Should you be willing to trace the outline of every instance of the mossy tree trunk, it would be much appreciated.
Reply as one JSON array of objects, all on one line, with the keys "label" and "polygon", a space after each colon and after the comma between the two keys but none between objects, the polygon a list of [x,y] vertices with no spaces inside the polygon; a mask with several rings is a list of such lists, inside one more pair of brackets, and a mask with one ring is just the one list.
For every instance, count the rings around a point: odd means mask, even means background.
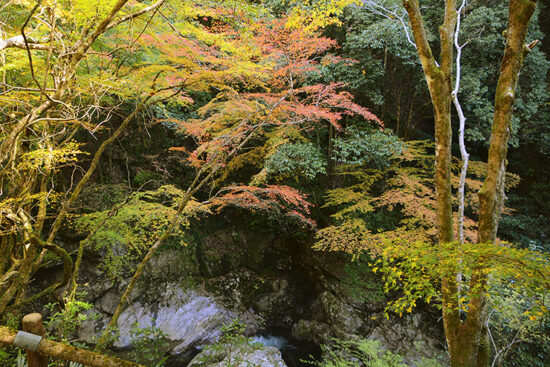
[{"label": "mossy tree trunk", "polygon": [[[405,0],[403,4],[409,15],[415,41],[429,90],[434,112],[435,126],[436,154],[435,180],[438,239],[441,244],[453,241],[452,198],[451,179],[451,164],[452,134],[451,121],[453,46],[453,38],[457,15],[456,10],[456,0],[446,0],[444,24],[439,28],[441,48],[440,65],[438,65],[429,45],[425,28],[420,9],[418,0]],[[458,311],[456,297],[457,284],[454,275],[442,279],[443,319],[447,343],[450,349],[454,339],[454,331],[460,321]]]},{"label": "mossy tree trunk", "polygon": [[[77,348],[67,344],[54,341],[47,339],[42,339],[39,344],[36,353],[43,356],[50,356],[62,360],[76,362],[86,366],[99,367],[144,367],[144,366],[131,362],[79,348]],[[0,325],[0,344],[7,344],[9,345],[14,343],[17,331]]]},{"label": "mossy tree trunk", "polygon": [[[41,150],[51,152],[64,146],[74,135],[81,126],[61,131],[55,130],[58,124],[50,124],[51,114],[69,110],[75,112],[80,106],[67,107],[67,100],[72,92],[80,62],[85,59],[92,45],[106,31],[146,13],[156,11],[165,1],[160,0],[135,12],[121,16],[121,11],[127,4],[129,0],[116,0],[105,15],[85,27],[79,39],[72,42],[54,44],[54,33],[58,32],[55,11],[48,7],[51,20],[49,41],[26,38],[25,28],[31,20],[36,21],[36,14],[44,11],[42,2],[38,2],[29,13],[21,29],[21,36],[13,37],[14,42],[0,41],[0,51],[5,48],[24,49],[29,56],[29,71],[38,86],[39,95],[21,118],[8,117],[3,127],[5,136],[0,140],[0,190],[3,203],[7,203],[2,210],[2,232],[0,243],[0,315],[8,308],[14,312],[23,304],[67,285],[72,271],[72,260],[63,249],[54,243],[55,236],[67,217],[72,205],[94,172],[104,151],[147,104],[156,92],[147,95],[130,116],[128,116],[110,138],[105,141],[94,155],[89,169],[76,185],[75,189],[65,193],[60,210],[56,212],[48,205],[54,185],[52,178],[56,169],[52,164],[51,158],[46,159],[45,167],[20,165],[28,151],[30,128],[34,129],[37,144]],[[64,263],[63,281],[51,286],[28,299],[26,295],[26,287],[35,272],[40,266],[47,251],[53,251]],[[32,65],[30,49],[47,51],[49,56],[42,77]],[[50,65],[50,57],[55,47],[56,53],[64,53],[63,61],[55,67]],[[55,220],[52,227],[45,228],[46,218]],[[49,87],[45,80],[57,80],[56,84]],[[34,210],[32,203],[38,201],[38,210]],[[45,81],[39,84],[37,77]]]},{"label": "mossy tree trunk", "polygon": [[[504,183],[507,149],[510,132],[510,122],[518,77],[525,56],[529,49],[525,42],[528,25],[536,6],[536,0],[509,0],[509,16],[505,50],[501,65],[495,100],[495,108],[488,159],[487,175],[483,186],[479,193],[480,204],[478,242],[481,245],[494,242],[504,201]],[[453,62],[452,41],[454,35],[457,16],[456,0],[445,0],[445,16],[443,24],[439,29],[441,52],[441,65],[437,64],[429,46],[418,0],[404,0],[403,4],[409,15],[417,49],[421,61],[433,104],[435,121],[436,155],[435,184],[436,188],[438,238],[440,243],[447,243],[453,241],[453,228],[450,175],[451,137],[452,66]],[[467,308],[467,316],[465,320],[461,320],[458,307],[458,288],[455,273],[441,279],[444,329],[452,367],[460,367],[487,366],[490,358],[490,348],[487,338],[487,306],[485,290],[488,279],[481,266],[470,279],[469,289],[481,289],[471,299]]]}]

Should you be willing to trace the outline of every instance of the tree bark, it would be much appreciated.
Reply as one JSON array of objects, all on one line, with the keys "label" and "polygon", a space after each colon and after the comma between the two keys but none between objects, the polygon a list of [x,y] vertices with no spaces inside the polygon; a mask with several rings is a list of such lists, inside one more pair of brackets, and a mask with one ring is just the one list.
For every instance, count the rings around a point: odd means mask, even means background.
[{"label": "tree bark", "polygon": [[[435,178],[438,239],[441,245],[453,241],[452,195],[451,182],[451,162],[452,132],[451,123],[453,44],[453,38],[457,16],[456,9],[456,0],[447,0],[445,7],[445,16],[443,25],[439,28],[441,48],[441,66],[437,64],[429,45],[419,5],[418,0],[404,0],[403,4],[409,15],[416,45],[428,86],[434,111],[436,148],[435,155]],[[457,292],[456,276],[452,275],[441,279],[443,315],[443,322],[447,344],[451,352],[451,361],[453,358],[455,341],[460,321],[456,296]]]},{"label": "tree bark", "polygon": [[[0,255],[17,245],[20,257],[6,256],[9,261],[0,260],[0,266],[3,276],[5,270],[9,271],[9,277],[0,276],[0,315],[4,312],[9,304],[9,309],[16,309],[21,305],[56,289],[66,286],[70,278],[65,276],[66,272],[72,273],[72,261],[65,251],[53,243],[56,234],[65,219],[71,205],[78,196],[94,171],[105,147],[112,143],[129,122],[134,117],[145,107],[147,102],[155,94],[150,94],[121,125],[112,137],[104,142],[94,156],[90,168],[71,195],[63,204],[54,221],[49,234],[43,236],[46,241],[41,241],[46,211],[46,199],[42,199],[36,217],[28,221],[30,227],[25,229],[26,236],[29,236],[29,241],[23,241],[18,237],[17,243],[9,239],[1,242]],[[119,16],[121,10],[129,0],[116,0],[105,17],[90,25],[77,41],[63,48],[64,61],[56,73],[57,84],[48,89],[45,80],[43,86],[36,82],[42,93],[40,100],[25,116],[12,122],[4,138],[0,143],[0,178],[9,185],[26,188],[21,192],[12,196],[21,197],[33,191],[39,179],[30,175],[21,182],[16,183],[6,174],[21,154],[22,138],[27,132],[29,126],[63,102],[73,82],[78,65],[88,52],[92,44],[106,31],[122,23],[158,9],[166,0],[158,0],[153,4],[129,15]],[[30,298],[25,300],[25,288],[32,275],[42,260],[47,250],[54,250],[64,262],[64,275],[62,282],[51,286]],[[52,20],[50,39],[41,41],[27,37],[23,34],[0,41],[0,51],[6,48],[38,49],[50,52],[54,51],[52,44],[55,20]],[[46,184],[49,168],[42,175],[40,191],[46,192]],[[11,258],[18,263],[6,270],[10,263]],[[30,212],[30,208],[23,208],[23,212]],[[51,132],[45,131],[44,135],[48,137]],[[29,20],[33,14],[34,10],[28,15]],[[48,75],[49,66],[44,74]],[[14,214],[19,215],[16,209]],[[43,46],[40,42],[46,42]]]},{"label": "tree bark", "polygon": [[[487,174],[483,186],[478,194],[480,205],[478,224],[478,235],[477,242],[481,245],[495,242],[499,221],[505,199],[504,188],[508,146],[513,105],[520,71],[526,55],[530,49],[525,43],[529,22],[536,8],[536,0],[510,0],[509,7],[509,15],[505,49],[500,68],[500,73],[495,96],[495,108],[487,164]],[[481,286],[481,294],[473,296],[468,306],[468,317],[464,325],[464,329],[472,329],[472,343],[464,346],[463,353],[468,356],[468,366],[487,366],[489,360],[488,348],[480,348],[488,336],[483,331],[487,316],[485,288],[488,279],[485,273],[480,270],[478,275],[472,278],[470,288]]]},{"label": "tree bark", "polygon": [[487,165],[487,175],[482,188],[478,194],[480,202],[479,222],[478,243],[489,243],[495,241],[504,198],[504,179],[512,113],[519,73],[525,57],[529,50],[525,43],[527,30],[530,19],[536,7],[536,0],[510,0],[509,11],[509,23],[506,35],[506,45],[500,68],[500,73],[495,96],[495,107]]},{"label": "tree bark", "polygon": [[456,0],[448,0],[446,4],[445,18],[444,23],[440,28],[441,48],[441,66],[438,65],[429,46],[418,0],[404,0],[403,4],[409,15],[415,40],[428,86],[434,110],[436,149],[436,195],[438,218],[438,236],[441,243],[453,241],[451,176],[451,141],[452,137],[451,122],[451,105],[453,50],[453,36],[456,19]]},{"label": "tree bark", "polygon": [[[74,347],[70,345],[46,339],[42,339],[38,346],[37,353],[45,356],[49,356],[63,360],[76,362],[86,366],[99,367],[144,367],[144,366],[131,362],[90,351],[83,349]],[[13,344],[14,341],[18,331],[0,325],[0,343],[9,344]]]},{"label": "tree bark", "polygon": [[[504,183],[507,149],[510,132],[510,121],[519,72],[528,49],[525,45],[525,41],[528,24],[536,5],[536,0],[510,0],[509,9],[509,27],[507,32],[505,52],[502,61],[495,99],[495,108],[489,153],[487,175],[483,186],[479,193],[480,205],[478,239],[478,244],[491,243],[495,241],[504,199]],[[456,0],[446,0],[444,24],[439,28],[441,47],[441,66],[437,65],[429,46],[419,6],[418,0],[404,0],[403,3],[409,15],[417,49],[422,63],[434,109],[436,144],[436,167],[435,176],[438,235],[440,243],[452,242],[453,238],[450,174],[451,142],[451,132],[450,109],[452,98],[451,82],[452,76],[452,40],[457,17]],[[488,279],[481,266],[473,272],[470,282],[470,289],[482,289],[478,294],[473,295],[468,305],[467,319],[462,323],[459,316],[457,297],[457,283],[455,277],[443,277],[442,283],[443,322],[451,359],[451,367],[461,367],[486,366],[489,360],[489,351],[486,335],[486,303],[485,289]]]}]

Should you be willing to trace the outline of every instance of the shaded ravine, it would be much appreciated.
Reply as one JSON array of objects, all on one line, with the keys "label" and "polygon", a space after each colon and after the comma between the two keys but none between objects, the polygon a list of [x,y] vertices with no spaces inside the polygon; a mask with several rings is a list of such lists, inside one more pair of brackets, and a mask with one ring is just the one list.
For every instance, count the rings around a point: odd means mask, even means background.
[{"label": "shaded ravine", "polygon": [[[234,213],[230,216],[222,214],[214,221],[200,223],[193,227],[193,235],[186,240],[187,246],[168,245],[154,256],[130,297],[129,304],[119,320],[120,337],[116,345],[120,349],[128,349],[131,342],[131,328],[135,321],[142,327],[160,328],[170,338],[165,352],[171,356],[167,366],[185,366],[200,352],[202,347],[216,342],[221,334],[221,327],[235,319],[240,319],[246,326],[246,336],[254,336],[268,344],[278,345],[287,367],[305,367],[299,360],[320,356],[319,345],[330,343],[330,338],[371,337],[380,340],[383,346],[405,355],[412,360],[439,352],[437,322],[424,317],[409,316],[399,319],[385,320],[380,311],[384,308],[385,300],[378,294],[379,282],[368,268],[363,270],[358,262],[350,272],[346,270],[351,261],[341,255],[319,253],[311,250],[311,239],[296,240],[282,235],[279,231],[251,230],[244,216]],[[99,317],[83,323],[75,339],[91,344],[107,323],[114,311],[126,284],[124,279],[113,283],[101,267],[104,256],[102,252],[90,247],[86,251],[79,284],[89,284],[85,301],[92,304]],[[62,270],[58,265],[43,269],[45,277],[37,277],[37,282],[62,275]],[[79,239],[66,237],[64,242],[74,242]],[[125,254],[123,248],[113,250]]]}]

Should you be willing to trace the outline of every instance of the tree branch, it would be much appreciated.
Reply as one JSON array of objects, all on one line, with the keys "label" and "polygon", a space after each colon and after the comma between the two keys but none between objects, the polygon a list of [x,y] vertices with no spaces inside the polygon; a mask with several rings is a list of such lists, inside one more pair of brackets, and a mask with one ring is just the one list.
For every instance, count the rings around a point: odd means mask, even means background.
[{"label": "tree branch", "polygon": [[[4,40],[0,39],[0,51],[3,51],[4,49],[11,48],[27,49],[23,35],[18,35]],[[42,44],[42,41],[35,39],[31,38],[27,38],[28,49],[47,51],[49,50],[49,46]]]},{"label": "tree branch", "polygon": [[415,41],[420,58],[427,77],[434,79],[437,72],[439,70],[435,59],[429,45],[426,31],[419,6],[418,0],[404,0],[403,4],[408,13]]},{"label": "tree branch", "polygon": [[165,1],[166,0],[160,0],[155,3],[136,12],[125,16],[118,20],[110,24],[106,27],[105,31],[107,31],[113,28],[122,23],[133,19],[139,17],[139,16],[151,11],[154,11],[161,7]]}]

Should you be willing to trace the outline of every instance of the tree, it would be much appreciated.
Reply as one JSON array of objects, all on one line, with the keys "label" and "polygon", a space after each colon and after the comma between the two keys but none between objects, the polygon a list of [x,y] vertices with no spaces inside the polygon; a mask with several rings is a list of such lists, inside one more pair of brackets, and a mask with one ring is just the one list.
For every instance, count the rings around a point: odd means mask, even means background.
[{"label": "tree", "polygon": [[[134,108],[97,150],[83,175],[78,175],[74,186],[58,184],[59,173],[76,165],[82,146],[72,139],[78,131],[94,132],[100,130],[115,108],[106,105],[105,101],[117,95],[116,82],[123,83],[112,62],[117,49],[101,43],[130,23],[138,23],[141,16],[156,12],[165,1],[161,0],[147,6],[139,3],[128,5],[126,0],[110,1],[102,6],[92,2],[67,3],[54,1],[22,2],[9,2],[2,7],[2,13],[10,23],[0,25],[7,38],[0,41],[0,51],[3,55],[2,75],[2,124],[0,148],[1,211],[0,276],[0,315],[8,309],[15,311],[24,303],[68,285],[73,267],[72,258],[54,240],[80,193],[93,174],[104,151],[148,104],[153,103],[157,92],[146,85],[131,95],[136,101]],[[33,273],[39,269],[47,252],[53,252],[62,260],[64,267],[63,280],[29,298],[26,294],[26,287]],[[121,49],[133,47],[131,42],[117,45]],[[105,55],[102,48],[110,49]],[[87,68],[81,67],[85,60]]]},{"label": "tree", "polygon": [[[260,149],[271,142],[284,140],[286,136],[300,129],[306,129],[325,121],[338,128],[343,116],[357,116],[382,124],[368,109],[353,102],[351,94],[342,90],[343,83],[317,84],[310,83],[311,75],[319,72],[319,66],[324,60],[333,58],[328,52],[334,45],[334,41],[322,36],[316,31],[287,27],[288,19],[273,19],[267,16],[252,20],[238,10],[214,6],[207,9],[212,16],[206,31],[216,35],[220,33],[226,36],[214,44],[227,53],[227,58],[222,58],[216,46],[211,54],[206,50],[197,50],[198,56],[216,66],[207,73],[220,91],[207,103],[198,110],[198,117],[181,121],[173,118],[164,118],[159,121],[171,122],[196,143],[191,147],[172,147],[171,150],[186,153],[189,165],[196,170],[192,181],[179,201],[169,224],[143,257],[124,292],[112,317],[98,342],[99,349],[108,343],[110,333],[115,327],[133,289],[149,261],[178,226],[183,212],[196,194],[204,187],[218,188],[217,194],[205,200],[205,205],[219,208],[230,205],[246,208],[253,211],[262,210],[288,217],[309,228],[313,227],[313,222],[306,217],[309,212],[309,205],[298,191],[286,186],[266,185],[258,186],[225,184],[223,180],[233,168],[238,167],[243,150]],[[188,60],[180,57],[178,48],[168,47],[162,41],[170,37],[172,43],[188,45],[191,41],[172,24],[170,28],[177,33],[173,40],[173,33],[157,35],[145,38],[157,51],[169,55],[163,67],[172,70],[170,78],[188,80],[185,67]],[[251,28],[249,33],[241,33],[236,17]],[[245,40],[251,40],[251,47],[243,46]],[[230,38],[233,42],[226,42],[224,38]]]},{"label": "tree", "polygon": [[[524,45],[529,21],[535,9],[536,2],[527,0],[511,0],[509,4],[508,28],[506,32],[506,44],[496,91],[493,124],[487,164],[487,174],[479,194],[480,207],[478,220],[479,224],[477,243],[482,247],[495,242],[499,219],[502,211],[504,197],[504,181],[512,111],[519,73],[525,57],[534,44]],[[451,192],[451,118],[453,43],[458,12],[455,0],[445,0],[444,23],[439,27],[441,52],[439,65],[432,53],[428,40],[418,0],[405,0],[403,4],[408,13],[415,41],[429,89],[434,110],[436,146],[436,161],[435,180],[438,223],[438,242],[443,245],[453,241],[452,197]],[[467,307],[467,316],[465,320],[461,320],[458,298],[460,294],[456,276],[446,276],[441,279],[444,329],[451,358],[451,366],[483,366],[489,364],[489,348],[486,337],[486,324],[487,310],[485,293],[488,277],[481,265],[471,276],[469,288],[478,290],[471,298]]]},{"label": "tree", "polygon": [[[435,129],[435,174],[432,187],[430,178],[408,168],[399,170],[388,182],[398,189],[374,199],[368,191],[383,173],[373,171],[354,174],[364,179],[366,183],[329,192],[328,205],[346,206],[334,215],[341,225],[325,228],[319,232],[318,247],[353,252],[362,248],[371,248],[375,255],[381,257],[374,270],[383,269],[386,279],[386,290],[403,288],[404,296],[391,307],[399,313],[411,311],[418,297],[428,300],[441,296],[444,328],[452,366],[488,365],[490,349],[487,340],[487,307],[489,274],[494,274],[494,278],[510,279],[510,268],[517,272],[514,282],[524,284],[532,297],[548,288],[548,264],[543,254],[519,251],[497,242],[496,234],[499,218],[503,210],[506,154],[511,130],[511,114],[521,66],[526,56],[537,43],[525,44],[527,26],[535,8],[535,1],[510,1],[506,44],[501,64],[495,98],[492,134],[487,165],[483,166],[483,185],[478,186],[479,205],[477,223],[471,219],[465,218],[467,244],[454,243],[454,236],[452,154],[451,104],[453,100],[461,119],[461,149],[464,141],[464,118],[457,98],[461,73],[453,74],[453,65],[460,67],[460,59],[454,59],[453,47],[457,48],[459,57],[463,46],[459,42],[460,20],[466,11],[465,2],[457,9],[457,1],[446,1],[443,11],[443,23],[439,28],[439,61],[432,52],[428,31],[418,1],[411,0],[402,2],[410,20],[410,29],[419,55],[434,111]],[[380,206],[387,206],[391,210],[399,209],[405,217],[398,222],[405,225],[395,229],[371,228],[356,214],[376,212]],[[378,4],[383,2],[363,2],[391,20],[408,33],[409,28],[399,11],[385,9]],[[461,192],[466,178],[467,167],[463,166],[458,186]],[[427,226],[435,226],[437,247],[432,247],[431,232]],[[428,283],[435,281],[441,284],[441,291],[436,291]],[[494,259],[506,264],[508,269],[493,263]],[[539,299],[537,307],[544,311],[546,306]],[[472,238],[472,230],[477,231],[477,239]],[[521,265],[530,270],[517,271]],[[435,203],[429,200],[435,193]],[[467,155],[462,149],[464,161]]]}]

